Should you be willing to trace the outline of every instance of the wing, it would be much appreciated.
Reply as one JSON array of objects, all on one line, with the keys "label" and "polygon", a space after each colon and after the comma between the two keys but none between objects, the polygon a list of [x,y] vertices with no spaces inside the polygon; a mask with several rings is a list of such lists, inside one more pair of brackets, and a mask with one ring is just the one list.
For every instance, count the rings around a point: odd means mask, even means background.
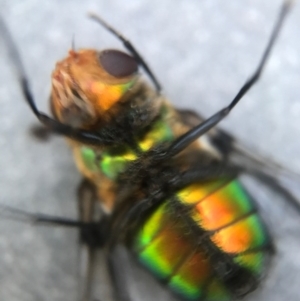
[{"label": "wing", "polygon": [[[260,154],[256,151],[244,145],[227,132],[217,128],[215,128],[208,132],[207,137],[211,147],[216,149],[221,155],[223,160],[231,164],[240,168],[243,172],[255,178],[280,194],[285,198],[298,214],[300,214],[300,199],[296,196],[300,194],[300,190],[298,189],[300,182],[300,174],[287,167],[283,166],[265,155]],[[205,119],[193,111],[185,110],[177,110],[181,117],[184,123],[192,127],[196,126]]]}]

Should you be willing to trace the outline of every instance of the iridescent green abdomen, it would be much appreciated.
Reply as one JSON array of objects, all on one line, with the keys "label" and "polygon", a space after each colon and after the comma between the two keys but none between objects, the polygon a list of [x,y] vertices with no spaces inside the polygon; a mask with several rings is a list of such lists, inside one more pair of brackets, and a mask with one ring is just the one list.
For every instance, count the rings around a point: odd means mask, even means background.
[{"label": "iridescent green abdomen", "polygon": [[193,184],[179,191],[171,198],[163,202],[145,221],[135,235],[132,247],[140,262],[160,280],[164,282],[174,292],[186,300],[200,300],[223,301],[231,300],[233,296],[242,295],[255,288],[265,269],[268,256],[269,240],[262,221],[257,214],[251,199],[239,183],[235,181],[218,180],[213,182]]}]

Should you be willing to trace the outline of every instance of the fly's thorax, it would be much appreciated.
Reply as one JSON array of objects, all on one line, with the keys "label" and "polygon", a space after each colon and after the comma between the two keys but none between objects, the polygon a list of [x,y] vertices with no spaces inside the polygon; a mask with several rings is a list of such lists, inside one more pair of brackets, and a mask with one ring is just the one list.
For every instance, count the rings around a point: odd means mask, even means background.
[{"label": "fly's thorax", "polygon": [[[153,179],[144,179],[143,175],[149,176],[155,178],[159,177],[162,168],[165,170],[176,169],[174,177],[180,172],[184,172],[192,167],[199,166],[204,167],[220,159],[204,148],[198,140],[192,144],[173,159],[162,162],[157,167],[148,152],[151,150],[161,146],[168,147],[175,139],[188,131],[192,127],[183,122],[179,113],[164,97],[155,95],[153,91],[141,81],[140,90],[135,92],[131,102],[130,114],[120,114],[117,124],[122,124],[122,120],[130,119],[131,123],[131,128],[125,126],[126,122],[123,122],[124,126],[120,127],[119,135],[124,135],[131,136],[139,149],[139,154],[127,144],[123,144],[115,146],[92,146],[71,142],[74,153],[77,166],[80,171],[85,177],[90,179],[99,189],[99,199],[108,204],[111,211],[120,189],[116,182],[128,183],[132,186],[135,181],[145,181],[152,183]],[[112,123],[107,130],[113,130],[113,124]],[[140,118],[145,115],[146,119]],[[155,182],[153,186],[158,185]],[[114,127],[114,131],[118,130]]]},{"label": "fly's thorax", "polygon": [[[134,104],[131,109],[137,113],[131,112],[131,116],[126,115],[121,118],[130,118],[131,122],[136,121],[132,125],[131,130],[124,126],[119,128],[122,135],[131,135],[139,149],[139,153],[128,144],[124,144],[112,146],[97,146],[87,145],[74,141],[70,140],[69,143],[73,151],[77,167],[84,177],[90,179],[98,189],[98,195],[101,202],[105,203],[106,211],[111,211],[118,193],[118,186],[117,181],[120,174],[125,172],[129,165],[138,160],[142,154],[161,143],[168,143],[174,140],[175,134],[172,128],[173,121],[171,109],[164,98],[153,95],[153,89],[143,89],[142,93],[137,93],[133,100]],[[132,117],[140,114],[146,114],[146,120]],[[152,106],[153,101],[148,99],[154,96],[158,105]],[[143,123],[139,126],[133,126],[139,122]],[[137,130],[132,131],[135,127]]]},{"label": "fly's thorax", "polygon": [[159,99],[156,92],[145,83],[138,73],[138,64],[132,56],[117,50],[106,50],[99,52],[94,50],[84,49],[77,51],[71,50],[68,57],[57,63],[56,67],[52,74],[51,108],[54,116],[61,122],[81,129],[96,130],[113,122],[121,116],[126,115],[136,119],[132,122],[141,124],[140,119],[145,123],[153,117],[159,108]]},{"label": "fly's thorax", "polygon": [[[125,127],[121,127],[120,130],[122,130],[124,135],[133,136],[131,137],[136,142],[136,146],[139,150],[138,152],[128,144],[125,143],[120,145],[98,146],[85,145],[77,142],[71,141],[70,142],[71,147],[76,154],[76,161],[80,162],[81,167],[80,170],[86,169],[85,175],[91,172],[102,172],[109,178],[115,180],[120,172],[123,172],[127,163],[137,160],[141,154],[148,151],[152,148],[161,143],[174,141],[175,135],[167,115],[167,107],[162,106],[157,117],[156,109],[152,112],[148,111],[147,116],[154,116],[154,118],[139,127],[138,126],[136,131],[131,131]],[[140,122],[134,118],[131,118],[132,121]],[[130,118],[130,116],[125,116],[122,118]]]}]

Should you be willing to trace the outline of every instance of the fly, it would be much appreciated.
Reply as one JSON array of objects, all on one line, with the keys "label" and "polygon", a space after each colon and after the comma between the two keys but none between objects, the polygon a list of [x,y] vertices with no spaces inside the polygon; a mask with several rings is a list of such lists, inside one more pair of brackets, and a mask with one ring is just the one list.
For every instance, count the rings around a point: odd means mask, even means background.
[{"label": "fly", "polygon": [[[20,57],[8,34],[6,37],[17,68],[23,93],[31,109],[41,123],[56,133],[67,137],[74,153],[76,163],[84,178],[79,190],[80,221],[67,220],[39,215],[33,216],[17,210],[9,209],[11,213],[27,217],[37,222],[77,227],[81,230],[82,244],[87,247],[90,265],[88,275],[93,274],[93,255],[95,248],[107,246],[110,254],[114,254],[119,243],[124,244],[147,271],[180,298],[190,300],[209,300],[224,301],[250,294],[261,282],[273,253],[272,240],[249,195],[236,179],[238,174],[245,172],[259,178],[282,192],[286,192],[272,176],[272,172],[281,168],[267,162],[261,162],[238,147],[230,136],[220,131],[214,131],[214,127],[226,117],[259,78],[291,2],[285,1],[269,42],[256,70],[229,105],[206,120],[190,112],[176,109],[162,96],[160,84],[144,60],[132,44],[101,19],[93,17],[122,41],[129,54],[118,50],[95,51],[91,49],[71,50],[68,57],[58,62],[52,76],[51,108],[54,119],[38,111]],[[131,299],[119,271],[118,262],[111,255],[108,262],[119,300]],[[138,73],[139,66],[146,72],[154,85],[154,90]],[[242,155],[243,165],[233,162],[232,155]],[[298,211],[300,206],[293,197],[289,195],[289,199]],[[91,299],[90,290],[86,290],[84,299]],[[94,218],[99,210],[101,218]]]}]

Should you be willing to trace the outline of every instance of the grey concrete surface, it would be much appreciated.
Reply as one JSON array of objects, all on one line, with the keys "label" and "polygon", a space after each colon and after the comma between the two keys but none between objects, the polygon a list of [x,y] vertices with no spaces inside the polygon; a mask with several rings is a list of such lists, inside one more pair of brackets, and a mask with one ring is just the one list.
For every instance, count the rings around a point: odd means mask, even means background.
[{"label": "grey concrete surface", "polygon": [[[109,47],[121,47],[120,43],[97,25],[86,18],[86,12],[93,11],[98,13],[131,39],[149,63],[164,86],[164,91],[177,106],[193,109],[207,116],[228,103],[253,70],[259,59],[266,43],[280,5],[281,0],[197,0],[107,1],[99,0],[77,1],[0,0],[0,13],[9,27],[19,47],[39,107],[46,110],[50,86],[50,75],[56,61],[65,56],[74,35],[76,47],[104,48]],[[70,153],[62,138],[56,137],[46,144],[39,143],[29,136],[29,128],[37,122],[24,102],[3,43],[0,38],[0,203],[36,212],[69,217],[76,217],[75,198],[75,188],[80,178],[74,166]],[[283,31],[261,80],[236,108],[232,114],[222,125],[245,144],[295,170],[300,171],[299,142],[300,108],[300,4],[296,2],[295,6],[286,23]],[[78,299],[76,243],[77,235],[75,230],[33,226],[6,220],[0,218],[0,301],[73,301]],[[267,280],[258,292],[245,299],[265,301],[300,300],[300,218],[290,206],[272,192],[256,183],[249,182],[272,232],[278,250]],[[141,276],[129,282],[134,288],[135,300],[169,300],[165,293],[156,288]],[[104,301],[111,300],[111,291],[104,274],[100,273],[95,297]],[[99,267],[105,265],[100,260]]]}]

